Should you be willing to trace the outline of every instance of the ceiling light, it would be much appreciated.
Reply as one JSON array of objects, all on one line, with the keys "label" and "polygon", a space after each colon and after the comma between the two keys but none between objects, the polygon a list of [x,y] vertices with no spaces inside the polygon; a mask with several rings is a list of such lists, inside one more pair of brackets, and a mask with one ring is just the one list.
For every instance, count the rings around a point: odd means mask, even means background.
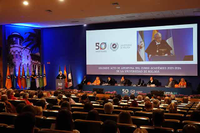
[{"label": "ceiling light", "polygon": [[25,6],[29,5],[29,2],[28,1],[23,1],[23,5],[27,5]]},{"label": "ceiling light", "polygon": [[88,25],[86,24],[82,25],[85,27]]},{"label": "ceiling light", "polygon": [[120,6],[116,6],[117,9],[120,9]]},{"label": "ceiling light", "polygon": [[64,2],[64,0],[59,0],[60,2]]}]

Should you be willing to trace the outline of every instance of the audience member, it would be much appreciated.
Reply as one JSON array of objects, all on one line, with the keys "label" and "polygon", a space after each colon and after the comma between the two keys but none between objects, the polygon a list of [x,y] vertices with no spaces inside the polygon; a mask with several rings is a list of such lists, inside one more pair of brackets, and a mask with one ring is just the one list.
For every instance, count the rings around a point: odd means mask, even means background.
[{"label": "audience member", "polygon": [[169,97],[165,97],[164,99],[164,103],[169,105],[170,103],[171,105],[171,99]]},{"label": "audience member", "polygon": [[133,94],[131,94],[130,97],[131,100],[135,100],[135,95]]},{"label": "audience member", "polygon": [[27,113],[25,112],[31,113],[35,116],[36,115],[36,111],[34,107],[31,105],[27,105],[22,109],[21,113]]},{"label": "audience member", "polygon": [[164,115],[164,111],[163,111],[159,109],[155,110],[154,109],[153,114],[152,116],[153,126],[160,127],[161,127],[164,122],[164,117],[165,119]]},{"label": "audience member", "polygon": [[138,107],[138,104],[136,100],[133,100],[130,105],[130,107]]},{"label": "audience member", "polygon": [[188,97],[183,97],[183,103],[188,103]]},{"label": "audience member", "polygon": [[119,100],[116,96],[113,100],[113,105],[119,105]]},{"label": "audience member", "polygon": [[1,101],[5,103],[6,108],[6,112],[11,113],[16,113],[16,110],[14,106],[8,101],[8,98],[5,94],[1,96]]},{"label": "audience member", "polygon": [[120,113],[118,117],[118,123],[121,123],[132,124],[132,121],[130,113],[126,111],[124,111]]},{"label": "audience member", "polygon": [[75,104],[76,103],[71,97],[71,93],[67,92],[66,94],[65,92],[65,95],[68,99],[69,97],[69,103],[71,104]]},{"label": "audience member", "polygon": [[85,112],[89,112],[90,110],[94,109],[94,108],[91,102],[86,102],[84,105],[84,110]]},{"label": "audience member", "polygon": [[69,102],[65,101],[63,101],[61,105],[61,109],[68,109],[66,110],[71,111],[71,106]]},{"label": "audience member", "polygon": [[105,104],[104,107],[104,113],[107,114],[112,114],[112,113],[114,109],[113,104],[109,102]]},{"label": "audience member", "polygon": [[94,110],[91,110],[88,112],[87,119],[88,120],[100,121],[100,117],[98,111],[93,109]]},{"label": "audience member", "polygon": [[129,101],[129,96],[127,95],[125,95],[123,99]]},{"label": "audience member", "polygon": [[35,110],[36,115],[35,113],[35,115],[39,116],[43,116],[43,110],[41,106],[34,106]]},{"label": "audience member", "polygon": [[153,108],[159,108],[160,104],[160,101],[158,99],[154,99],[156,100],[153,100]]},{"label": "audience member", "polygon": [[17,98],[15,97],[12,89],[8,89],[10,90],[7,90],[7,95],[8,99],[15,100],[17,100]]},{"label": "audience member", "polygon": [[191,115],[190,120],[193,121],[199,121],[200,123],[200,110],[194,110]]},{"label": "audience member", "polygon": [[107,120],[103,123],[102,128],[102,133],[120,133],[117,126],[116,122],[111,120]]},{"label": "audience member", "polygon": [[142,101],[143,100],[143,96],[142,95],[138,95],[137,97],[137,101]]},{"label": "audience member", "polygon": [[177,107],[176,103],[172,103],[167,107],[169,111],[169,113],[177,113]]},{"label": "audience member", "polygon": [[153,107],[151,102],[150,101],[146,101],[145,104],[145,111],[150,112],[153,110]]},{"label": "audience member", "polygon": [[16,108],[16,112],[19,114],[23,113],[22,112],[22,109],[27,105],[24,103],[19,103]]},{"label": "audience member", "polygon": [[21,99],[26,101],[24,102],[28,105],[33,105],[33,103],[32,103],[28,100],[29,96],[29,94],[28,93],[24,93],[23,95],[23,99]]},{"label": "audience member", "polygon": [[183,128],[182,133],[199,133],[200,131],[199,126],[198,125],[190,124],[186,124]]},{"label": "audience member", "polygon": [[40,106],[45,110],[47,107],[45,100],[41,100],[37,101],[35,105],[38,106]]}]

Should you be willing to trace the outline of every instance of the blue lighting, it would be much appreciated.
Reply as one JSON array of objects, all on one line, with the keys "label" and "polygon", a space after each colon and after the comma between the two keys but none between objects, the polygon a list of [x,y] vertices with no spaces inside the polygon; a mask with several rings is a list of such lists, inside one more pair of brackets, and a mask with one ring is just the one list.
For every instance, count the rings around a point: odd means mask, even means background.
[{"label": "blue lighting", "polygon": [[9,25],[18,26],[31,27],[37,28],[42,27],[40,25],[27,23],[14,23],[16,24],[11,24]]}]

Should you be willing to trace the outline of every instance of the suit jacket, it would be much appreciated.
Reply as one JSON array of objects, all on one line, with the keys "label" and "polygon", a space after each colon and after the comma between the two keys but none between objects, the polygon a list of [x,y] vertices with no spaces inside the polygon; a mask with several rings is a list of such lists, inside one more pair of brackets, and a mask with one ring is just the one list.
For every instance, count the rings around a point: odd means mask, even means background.
[{"label": "suit jacket", "polygon": [[176,82],[173,80],[170,86],[169,84],[170,82],[168,80],[167,86],[170,87],[175,87]]},{"label": "suit jacket", "polygon": [[60,79],[65,79],[66,77],[64,74],[60,75],[60,74],[55,78]]},{"label": "suit jacket", "polygon": [[87,82],[90,82],[86,79],[83,79],[81,82],[82,85],[87,85]]},{"label": "suit jacket", "polygon": [[[145,51],[148,55],[153,55],[151,56],[159,55],[163,55],[167,54],[170,55],[170,50],[172,50],[172,49],[169,45],[165,40],[161,40],[160,44],[158,45],[156,45],[156,41],[154,39],[149,45]],[[161,49],[165,49],[165,51],[161,51]]]},{"label": "suit jacket", "polygon": [[157,86],[158,85],[158,81],[154,79],[152,83],[150,80],[147,84],[149,85],[154,84]]},{"label": "suit jacket", "polygon": [[110,85],[115,85],[116,81],[115,79],[111,78],[111,80],[109,82],[107,79],[107,83]]}]

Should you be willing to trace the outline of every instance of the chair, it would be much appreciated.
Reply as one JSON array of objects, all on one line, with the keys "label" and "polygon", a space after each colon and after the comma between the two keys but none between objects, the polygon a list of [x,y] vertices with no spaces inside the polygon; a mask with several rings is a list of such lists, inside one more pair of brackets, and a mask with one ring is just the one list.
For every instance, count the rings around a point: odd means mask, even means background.
[{"label": "chair", "polygon": [[0,102],[0,112],[5,112],[5,103],[4,102]]},{"label": "chair", "polygon": [[34,104],[32,105],[36,105],[37,102],[41,100],[42,100],[44,99],[34,98],[29,98],[28,100],[32,103]]},{"label": "chair", "polygon": [[50,104],[54,105],[58,105],[58,103],[57,98],[46,98],[46,101]]},{"label": "chair", "polygon": [[165,117],[165,119],[177,119],[181,121],[184,119],[184,114],[174,113],[164,113]]},{"label": "chair", "polygon": [[146,125],[150,125],[150,119],[147,117],[133,116],[131,116],[131,117],[133,124],[136,124],[137,126]]},{"label": "chair", "polygon": [[53,123],[56,123],[56,118],[54,117],[47,117],[45,120],[44,125],[41,126],[45,128],[50,128]]},{"label": "chair", "polygon": [[186,125],[187,124],[191,124],[198,125],[200,128],[200,122],[196,121],[184,120],[186,121],[182,121],[182,126]]},{"label": "chair", "polygon": [[149,132],[147,133],[173,133],[174,131],[175,130],[171,128],[161,127],[147,126],[140,126],[141,129],[145,129]]},{"label": "chair", "polygon": [[74,111],[72,115],[74,120],[77,119],[86,119],[88,114],[88,112],[82,112]]},{"label": "chair", "polygon": [[47,117],[54,116],[52,117],[57,117],[58,111],[59,110],[43,110],[43,116]]},{"label": "chair", "polygon": [[84,107],[73,107],[71,108],[72,112],[75,111],[84,111]]},{"label": "chair", "polygon": [[152,112],[140,111],[136,111],[135,114],[136,116],[140,116],[149,117],[150,120],[152,117]]},{"label": "chair", "polygon": [[57,130],[47,129],[46,129],[42,129],[37,133],[73,133],[73,131]]},{"label": "chair", "polygon": [[81,133],[101,133],[101,125],[104,123],[101,121],[96,121],[88,120],[84,120],[76,119],[75,122],[75,129],[79,130]]},{"label": "chair", "polygon": [[45,123],[46,117],[42,116],[35,116],[36,121],[35,125],[37,126],[35,127],[42,128],[49,128],[51,127],[46,127],[46,124]]},{"label": "chair", "polygon": [[134,131],[137,127],[137,125],[132,124],[118,123],[117,124],[120,131],[120,133],[133,133]]},{"label": "chair", "polygon": [[138,111],[142,111],[144,109],[141,107],[130,107],[127,109],[134,111],[134,112]]},{"label": "chair", "polygon": [[0,132],[2,133],[6,132],[6,129],[8,125],[3,123],[0,123]]},{"label": "chair", "polygon": [[14,121],[17,116],[16,114],[8,113],[0,113],[0,123],[4,123],[10,125],[14,124]]},{"label": "chair", "polygon": [[61,106],[57,105],[53,105],[51,109],[52,110],[60,110],[61,108]]},{"label": "chair", "polygon": [[79,98],[77,97],[71,97],[75,102],[79,102]]},{"label": "chair", "polygon": [[165,119],[164,124],[163,122],[163,127],[173,128],[175,131],[180,128],[181,128],[181,125],[180,120],[172,119]]},{"label": "chair", "polygon": [[26,104],[24,100],[8,100],[13,106],[17,107],[18,104],[22,103]]},{"label": "chair", "polygon": [[94,96],[88,96],[88,99],[91,101],[95,101],[96,99],[96,97]]},{"label": "chair", "polygon": [[117,122],[118,116],[119,115],[113,114],[99,114],[101,121],[103,121],[103,122],[107,120],[112,120],[116,122]]},{"label": "chair", "polygon": [[71,107],[83,107],[85,105],[82,103],[74,103],[76,104],[71,104]]}]

